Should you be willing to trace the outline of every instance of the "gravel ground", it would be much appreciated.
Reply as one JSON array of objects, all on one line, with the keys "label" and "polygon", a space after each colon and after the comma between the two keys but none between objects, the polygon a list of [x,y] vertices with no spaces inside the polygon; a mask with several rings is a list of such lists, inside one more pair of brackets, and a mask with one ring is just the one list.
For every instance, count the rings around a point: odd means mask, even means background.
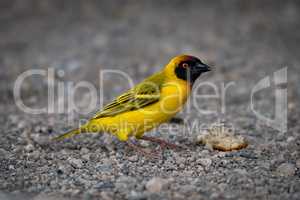
[{"label": "gravel ground", "polygon": [[[300,199],[300,146],[299,105],[300,41],[300,4],[295,1],[220,1],[219,3],[208,1],[183,2],[179,1],[150,3],[139,1],[103,2],[99,1],[1,1],[0,6],[0,93],[0,135],[0,199],[117,199]],[[216,113],[206,114],[198,113],[190,102],[192,110],[187,108],[178,115],[184,119],[184,123],[176,124],[176,131],[164,130],[149,133],[186,147],[179,151],[165,150],[161,159],[153,159],[142,156],[131,150],[128,146],[105,134],[89,134],[78,136],[73,139],[55,143],[49,141],[49,137],[74,127],[80,119],[89,118],[92,114],[75,114],[70,117],[69,113],[32,115],[24,112],[17,107],[13,97],[13,85],[19,74],[29,69],[42,69],[53,68],[57,71],[64,70],[64,76],[55,75],[60,82],[88,80],[99,87],[99,69],[118,69],[127,73],[137,82],[161,68],[171,57],[182,53],[191,54],[202,58],[207,62],[214,66],[214,72],[206,75],[197,84],[203,81],[211,81],[220,89],[223,83],[235,82],[226,94],[226,111],[221,109],[220,100],[198,101],[202,108],[217,109]],[[263,78],[284,67],[288,67],[288,131],[281,133],[257,118],[249,107],[251,89]],[[220,121],[233,126],[237,134],[241,135],[249,141],[249,146],[241,151],[223,152],[215,151],[196,143],[195,137],[202,132],[197,129],[188,134],[185,128],[195,121],[210,125]],[[47,104],[47,85],[44,78],[30,78],[22,86],[22,96],[27,105],[39,107]],[[255,104],[260,112],[269,117],[274,116],[274,88],[268,88],[255,96]],[[105,102],[127,89],[119,78],[109,77],[102,83],[105,87],[103,95]],[[84,91],[79,91],[76,102],[84,106],[87,98]],[[148,149],[156,149],[155,144],[143,143]],[[201,88],[198,92],[210,92],[209,88]]]}]

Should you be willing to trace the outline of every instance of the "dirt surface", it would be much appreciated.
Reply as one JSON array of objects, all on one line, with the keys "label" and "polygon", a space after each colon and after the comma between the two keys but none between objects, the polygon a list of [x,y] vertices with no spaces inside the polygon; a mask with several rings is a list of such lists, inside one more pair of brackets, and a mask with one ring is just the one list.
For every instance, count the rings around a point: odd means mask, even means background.
[{"label": "dirt surface", "polygon": [[[300,30],[300,6],[298,1],[222,1],[214,3],[210,1],[162,1],[158,2],[126,1],[113,2],[91,1],[22,1],[5,1],[0,2],[0,124],[0,199],[132,199],[300,199],[300,135],[299,116]],[[219,93],[223,84],[234,82],[226,92],[225,111],[221,105],[221,99],[205,100],[196,100],[202,109],[215,109],[216,112],[208,114],[199,113],[189,101],[187,108],[178,115],[185,121],[176,125],[176,131],[164,130],[148,133],[185,147],[179,151],[167,150],[163,151],[161,159],[153,159],[142,156],[131,150],[127,145],[106,134],[86,134],[61,142],[50,142],[48,138],[76,126],[79,120],[91,117],[98,108],[87,114],[53,113],[44,113],[36,115],[26,113],[17,106],[13,94],[13,89],[16,79],[22,72],[32,69],[55,69],[55,79],[63,83],[70,82],[89,81],[99,89],[99,70],[107,69],[122,70],[137,82],[163,67],[174,56],[182,53],[196,55],[215,67],[213,72],[200,78],[196,85],[208,80],[217,86]],[[268,76],[273,80],[273,73],[287,66],[287,84],[279,87],[288,87],[287,119],[288,129],[283,133],[266,124],[250,109],[251,91],[260,80]],[[196,143],[195,139],[202,131],[197,129],[188,133],[186,128],[196,121],[208,125],[218,122],[223,122],[234,127],[235,133],[246,138],[249,143],[248,147],[239,151],[225,152],[216,151]],[[28,77],[22,86],[22,98],[27,106],[40,107],[47,105],[47,78]],[[266,117],[274,117],[275,102],[274,95],[275,87],[271,87],[259,92],[255,97],[255,108]],[[119,78],[111,75],[106,77],[103,82],[104,90],[102,95],[105,103],[128,88]],[[78,91],[75,99],[78,104],[85,106],[88,98],[83,91]],[[195,92],[209,94],[212,88],[204,87]],[[146,148],[159,150],[155,144],[143,143]],[[60,95],[56,95],[55,99],[62,99],[63,104],[67,101]]]}]

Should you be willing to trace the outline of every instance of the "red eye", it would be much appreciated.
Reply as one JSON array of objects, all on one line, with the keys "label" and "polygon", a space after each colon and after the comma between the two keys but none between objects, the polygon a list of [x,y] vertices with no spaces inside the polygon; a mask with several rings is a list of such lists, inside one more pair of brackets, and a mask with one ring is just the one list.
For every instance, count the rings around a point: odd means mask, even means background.
[{"label": "red eye", "polygon": [[183,63],[182,66],[182,67],[186,69],[190,66],[186,63]]}]

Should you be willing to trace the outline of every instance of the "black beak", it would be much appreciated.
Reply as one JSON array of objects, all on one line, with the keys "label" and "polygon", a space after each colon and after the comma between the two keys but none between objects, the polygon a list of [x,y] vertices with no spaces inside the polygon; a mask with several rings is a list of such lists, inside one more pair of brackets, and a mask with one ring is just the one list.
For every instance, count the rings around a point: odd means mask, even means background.
[{"label": "black beak", "polygon": [[206,64],[202,63],[197,66],[200,67],[202,72],[209,72],[211,69],[211,67]]},{"label": "black beak", "polygon": [[195,67],[195,71],[197,71],[202,73],[206,72],[211,71],[211,67],[206,64],[202,63],[198,63]]}]

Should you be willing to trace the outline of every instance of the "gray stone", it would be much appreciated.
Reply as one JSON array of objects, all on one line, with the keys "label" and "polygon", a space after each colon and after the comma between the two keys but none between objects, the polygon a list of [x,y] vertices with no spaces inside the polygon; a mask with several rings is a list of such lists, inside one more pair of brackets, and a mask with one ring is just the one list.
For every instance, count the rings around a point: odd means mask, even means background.
[{"label": "gray stone", "polygon": [[300,160],[299,158],[296,162],[296,165],[299,170],[300,168]]},{"label": "gray stone", "polygon": [[113,193],[108,191],[103,191],[100,193],[101,199],[106,200],[113,200]]},{"label": "gray stone", "polygon": [[38,134],[36,134],[32,137],[34,141],[38,144],[44,146],[42,145],[46,145],[50,143],[51,141],[49,140],[49,136],[42,135]]},{"label": "gray stone", "polygon": [[166,180],[159,177],[154,177],[147,182],[145,188],[146,186],[147,191],[151,192],[152,193],[157,193],[161,192],[161,191],[163,187],[167,182]]},{"label": "gray stone", "polygon": [[0,158],[6,158],[9,154],[9,152],[2,148],[0,148]]},{"label": "gray stone", "polygon": [[116,181],[115,186],[118,191],[122,192],[129,191],[135,188],[136,184],[136,179],[132,177],[128,176],[123,176],[119,177]]},{"label": "gray stone", "polygon": [[82,160],[74,158],[70,158],[69,161],[69,162],[73,167],[78,168],[82,168],[83,167],[83,163]]},{"label": "gray stone", "polygon": [[91,158],[92,154],[91,153],[87,153],[87,154],[82,155],[82,159],[87,160],[85,161],[89,161]]},{"label": "gray stone", "polygon": [[127,159],[132,162],[137,162],[139,158],[137,155],[134,155],[127,158]]},{"label": "gray stone", "polygon": [[88,149],[84,147],[85,148],[81,148],[80,153],[82,154],[86,154],[90,152],[89,149]]},{"label": "gray stone", "polygon": [[66,200],[69,199],[62,196],[54,195],[44,194],[42,193],[33,198],[33,200]]},{"label": "gray stone", "polygon": [[196,162],[203,166],[205,169],[209,169],[210,165],[211,167],[212,161],[212,160],[208,158],[200,158],[202,159],[198,159]]},{"label": "gray stone", "polygon": [[295,173],[295,165],[294,165],[290,163],[282,163],[281,166],[280,164],[276,170],[277,174],[283,176],[293,176]]},{"label": "gray stone", "polygon": [[25,146],[24,149],[28,152],[33,151],[35,148],[33,144],[29,144]]}]

